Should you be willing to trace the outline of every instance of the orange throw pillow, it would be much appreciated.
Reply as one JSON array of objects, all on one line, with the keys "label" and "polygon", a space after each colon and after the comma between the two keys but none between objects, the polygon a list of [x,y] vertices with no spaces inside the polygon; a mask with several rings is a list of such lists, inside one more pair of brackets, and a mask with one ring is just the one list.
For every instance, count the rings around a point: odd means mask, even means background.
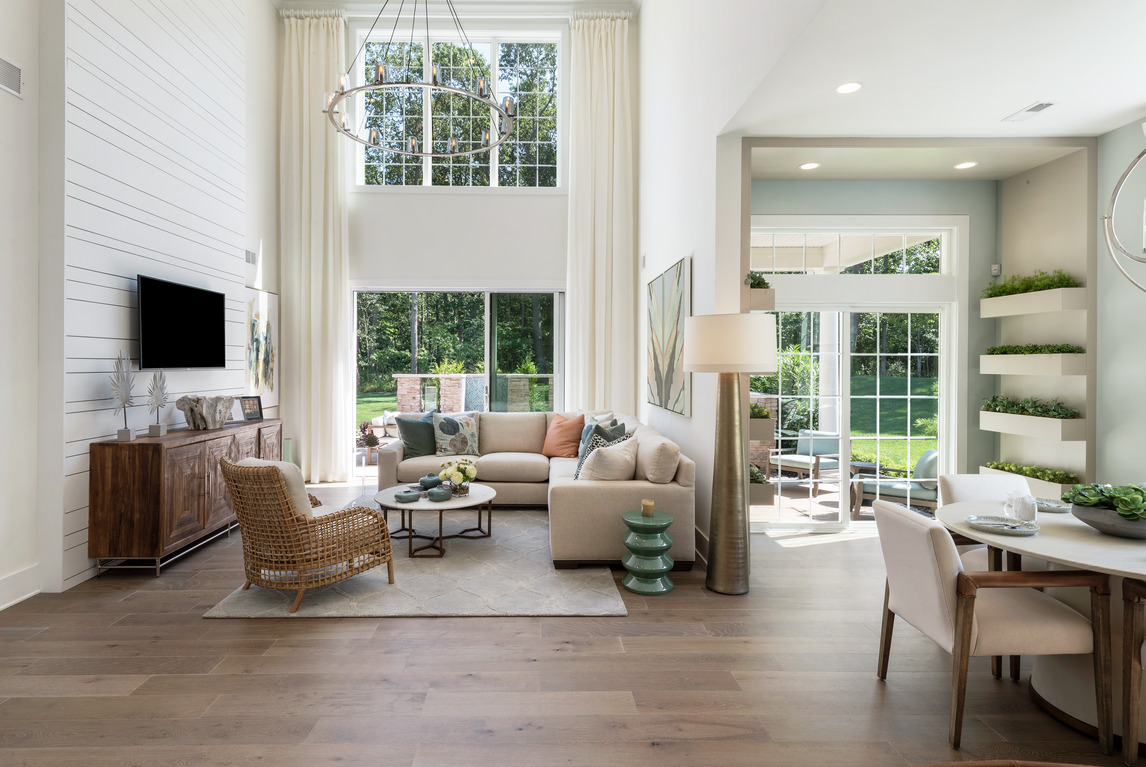
[{"label": "orange throw pillow", "polygon": [[584,425],[585,418],[583,414],[571,419],[556,413],[547,431],[542,451],[543,455],[549,457],[563,457],[576,458]]}]

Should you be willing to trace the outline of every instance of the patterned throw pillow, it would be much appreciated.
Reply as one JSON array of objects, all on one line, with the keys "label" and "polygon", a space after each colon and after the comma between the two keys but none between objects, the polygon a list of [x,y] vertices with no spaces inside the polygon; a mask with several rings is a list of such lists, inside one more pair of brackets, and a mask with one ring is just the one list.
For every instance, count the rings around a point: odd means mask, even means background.
[{"label": "patterned throw pillow", "polygon": [[447,415],[435,413],[433,417],[434,425],[434,435],[437,455],[480,455],[478,447],[477,420],[474,413],[462,413]]},{"label": "patterned throw pillow", "polygon": [[598,421],[589,416],[586,416],[585,425],[582,432],[577,455],[579,459],[583,460],[585,456],[586,447],[588,443],[590,436],[594,431],[594,427],[598,426],[608,431],[608,434],[602,434],[610,441],[625,433],[626,430],[623,424],[618,424],[614,418],[606,421]]},{"label": "patterned throw pillow", "polygon": [[632,433],[623,433],[622,436],[609,440],[595,429],[586,443],[584,453],[579,462],[574,475],[574,480],[579,478],[587,460],[592,453],[599,448],[617,445],[632,437]]}]

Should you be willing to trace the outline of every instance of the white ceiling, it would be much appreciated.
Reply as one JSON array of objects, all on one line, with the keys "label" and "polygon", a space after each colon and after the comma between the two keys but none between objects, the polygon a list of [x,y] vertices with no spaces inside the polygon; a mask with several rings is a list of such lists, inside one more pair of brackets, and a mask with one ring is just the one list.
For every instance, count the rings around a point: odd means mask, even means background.
[{"label": "white ceiling", "polygon": [[[810,24],[791,40],[782,58],[762,78],[756,90],[725,129],[765,136],[1096,136],[1146,115],[1146,48],[1141,41],[1146,28],[1146,2],[1137,0],[961,0],[955,3],[925,0],[826,0]],[[1038,101],[1052,101],[1056,105],[1025,122],[1006,122],[1002,119]],[[836,85],[857,80],[864,88],[850,96],[835,93]]]}]

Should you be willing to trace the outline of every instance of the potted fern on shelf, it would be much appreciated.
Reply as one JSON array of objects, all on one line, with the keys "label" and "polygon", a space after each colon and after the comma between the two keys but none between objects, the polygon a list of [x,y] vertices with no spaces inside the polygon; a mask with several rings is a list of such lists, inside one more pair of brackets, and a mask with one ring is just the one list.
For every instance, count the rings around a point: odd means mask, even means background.
[{"label": "potted fern on shelf", "polygon": [[776,422],[768,408],[758,403],[749,403],[749,439],[756,441],[775,441]]},{"label": "potted fern on shelf", "polygon": [[775,291],[771,286],[762,272],[750,271],[745,280],[750,289],[750,310],[757,311],[773,311],[775,307]]},{"label": "potted fern on shelf", "polygon": [[760,468],[754,464],[749,464],[749,506],[772,505],[775,499],[775,487],[768,479]]}]

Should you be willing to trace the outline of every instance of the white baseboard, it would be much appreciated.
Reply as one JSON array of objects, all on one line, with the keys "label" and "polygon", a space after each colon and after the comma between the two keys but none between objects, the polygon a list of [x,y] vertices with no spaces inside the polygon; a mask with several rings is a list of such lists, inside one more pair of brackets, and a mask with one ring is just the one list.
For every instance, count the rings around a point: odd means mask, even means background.
[{"label": "white baseboard", "polygon": [[0,578],[0,611],[40,593],[39,565],[32,565],[22,570]]}]

